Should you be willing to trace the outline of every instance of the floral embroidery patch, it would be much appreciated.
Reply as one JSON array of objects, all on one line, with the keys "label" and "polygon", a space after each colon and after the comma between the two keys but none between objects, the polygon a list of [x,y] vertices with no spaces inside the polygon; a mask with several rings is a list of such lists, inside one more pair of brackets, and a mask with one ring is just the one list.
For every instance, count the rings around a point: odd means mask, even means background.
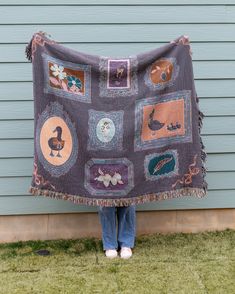
[{"label": "floral embroidery patch", "polygon": [[44,53],[42,54],[44,63],[45,83],[44,91],[47,93],[51,93],[62,97],[78,101],[89,103],[91,102],[91,66],[84,64],[77,64],[69,62],[54,58]]},{"label": "floral embroidery patch", "polygon": [[91,109],[88,110],[89,114],[88,129],[88,149],[93,149],[94,150],[98,149],[111,150],[111,149],[122,150],[123,136],[123,120],[124,112],[123,110],[117,111],[105,112]]},{"label": "floral embroidery patch", "polygon": [[156,180],[161,179],[165,177],[171,177],[178,174],[179,165],[178,160],[178,154],[177,150],[167,150],[167,151],[160,153],[155,153],[149,154],[145,156],[144,164],[145,172],[145,176],[147,180]]},{"label": "floral embroidery patch", "polygon": [[85,187],[92,195],[109,196],[115,196],[126,195],[134,186],[133,165],[131,161],[126,158],[108,158],[102,159],[92,158],[86,163],[85,168]]},{"label": "floral embroidery patch", "polygon": [[138,64],[136,56],[130,56],[130,58],[116,59],[111,59],[107,57],[101,56],[99,66],[100,74],[99,85],[100,97],[108,97],[127,96],[134,95],[138,93],[137,68],[137,64]]},{"label": "floral embroidery patch", "polygon": [[165,146],[166,145],[179,142],[192,142],[192,124],[191,101],[191,90],[184,90],[142,99],[136,101],[135,114],[135,138],[134,147],[135,151]]},{"label": "floral embroidery patch", "polygon": [[162,58],[157,60],[149,66],[148,67],[145,74],[144,79],[145,83],[150,89],[155,90],[161,90],[167,87],[168,87],[172,86],[179,73],[179,65],[177,65],[176,60],[173,56],[169,58]]},{"label": "floral embroidery patch", "polygon": [[67,113],[63,110],[63,106],[57,102],[51,102],[45,109],[41,114],[37,122],[36,131],[36,147],[39,160],[45,169],[54,177],[58,177],[67,173],[76,161],[78,153],[78,144],[77,135],[74,123],[70,119]]}]

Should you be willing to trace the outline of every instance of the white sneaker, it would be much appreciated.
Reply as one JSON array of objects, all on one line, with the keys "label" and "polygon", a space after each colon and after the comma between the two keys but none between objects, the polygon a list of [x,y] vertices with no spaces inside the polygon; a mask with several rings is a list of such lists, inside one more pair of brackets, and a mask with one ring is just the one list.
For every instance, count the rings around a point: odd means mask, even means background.
[{"label": "white sneaker", "polygon": [[117,257],[118,254],[116,249],[108,249],[104,251],[106,252],[105,253],[106,257],[110,258],[114,258]]},{"label": "white sneaker", "polygon": [[126,259],[131,257],[132,256],[132,252],[131,248],[127,247],[122,247],[120,253],[121,258],[122,258]]}]

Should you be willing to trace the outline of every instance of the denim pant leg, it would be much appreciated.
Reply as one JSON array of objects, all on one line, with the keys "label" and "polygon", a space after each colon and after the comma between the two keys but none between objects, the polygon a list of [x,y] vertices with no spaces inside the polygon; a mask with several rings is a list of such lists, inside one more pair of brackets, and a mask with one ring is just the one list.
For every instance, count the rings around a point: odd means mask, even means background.
[{"label": "denim pant leg", "polygon": [[99,216],[102,229],[102,234],[103,250],[112,249],[117,249],[118,247],[117,238],[116,219],[116,207],[107,207],[99,206],[98,209]]},{"label": "denim pant leg", "polygon": [[118,227],[117,241],[119,246],[119,248],[124,247],[128,247],[133,248],[135,243],[136,225],[136,207],[135,205],[131,205],[126,207],[117,207],[117,211]]}]

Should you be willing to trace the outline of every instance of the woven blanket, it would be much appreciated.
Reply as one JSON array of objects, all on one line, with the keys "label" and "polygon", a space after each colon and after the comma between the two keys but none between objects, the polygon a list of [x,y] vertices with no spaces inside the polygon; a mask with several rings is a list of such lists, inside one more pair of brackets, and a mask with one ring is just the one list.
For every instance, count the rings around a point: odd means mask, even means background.
[{"label": "woven blanket", "polygon": [[62,199],[78,204],[108,206],[125,206],[185,196],[194,196],[201,198],[207,195],[207,183],[205,179],[207,169],[205,164],[207,155],[201,137],[201,130],[204,114],[199,108],[199,101],[194,82],[191,45],[188,36],[182,35],[157,48],[144,52],[127,56],[107,56],[90,54],[72,49],[54,40],[48,33],[40,31],[33,34],[25,49],[26,56],[32,64],[34,107],[34,162],[31,183],[29,189],[30,194]]}]

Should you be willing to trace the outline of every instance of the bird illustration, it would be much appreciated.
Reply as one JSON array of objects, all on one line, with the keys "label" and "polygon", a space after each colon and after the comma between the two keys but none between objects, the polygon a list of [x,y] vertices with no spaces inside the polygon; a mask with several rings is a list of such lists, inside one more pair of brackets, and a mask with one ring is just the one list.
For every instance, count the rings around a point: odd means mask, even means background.
[{"label": "bird illustration", "polygon": [[116,76],[117,78],[121,78],[122,74],[123,75],[125,68],[126,67],[121,66],[117,68]]},{"label": "bird illustration", "polygon": [[181,128],[181,123],[180,125],[177,121],[175,125],[172,123],[167,126],[167,128],[169,131],[173,131],[178,129]]},{"label": "bird illustration", "polygon": [[48,140],[48,144],[51,150],[50,155],[50,156],[54,157],[53,150],[58,152],[56,156],[58,157],[62,157],[60,153],[60,149],[61,151],[64,147],[65,141],[61,139],[62,132],[62,128],[59,126],[58,126],[53,130],[53,134],[55,132],[57,132],[57,137],[52,137]]},{"label": "bird illustration", "polygon": [[124,64],[121,64],[117,69],[116,67],[116,71],[112,78],[111,78],[113,82],[117,85],[120,85],[124,73],[126,68]]},{"label": "bird illustration", "polygon": [[164,123],[159,122],[161,121],[155,120],[153,119],[155,111],[154,107],[152,111],[149,115],[148,126],[151,130],[155,131],[160,129],[166,124]]}]

